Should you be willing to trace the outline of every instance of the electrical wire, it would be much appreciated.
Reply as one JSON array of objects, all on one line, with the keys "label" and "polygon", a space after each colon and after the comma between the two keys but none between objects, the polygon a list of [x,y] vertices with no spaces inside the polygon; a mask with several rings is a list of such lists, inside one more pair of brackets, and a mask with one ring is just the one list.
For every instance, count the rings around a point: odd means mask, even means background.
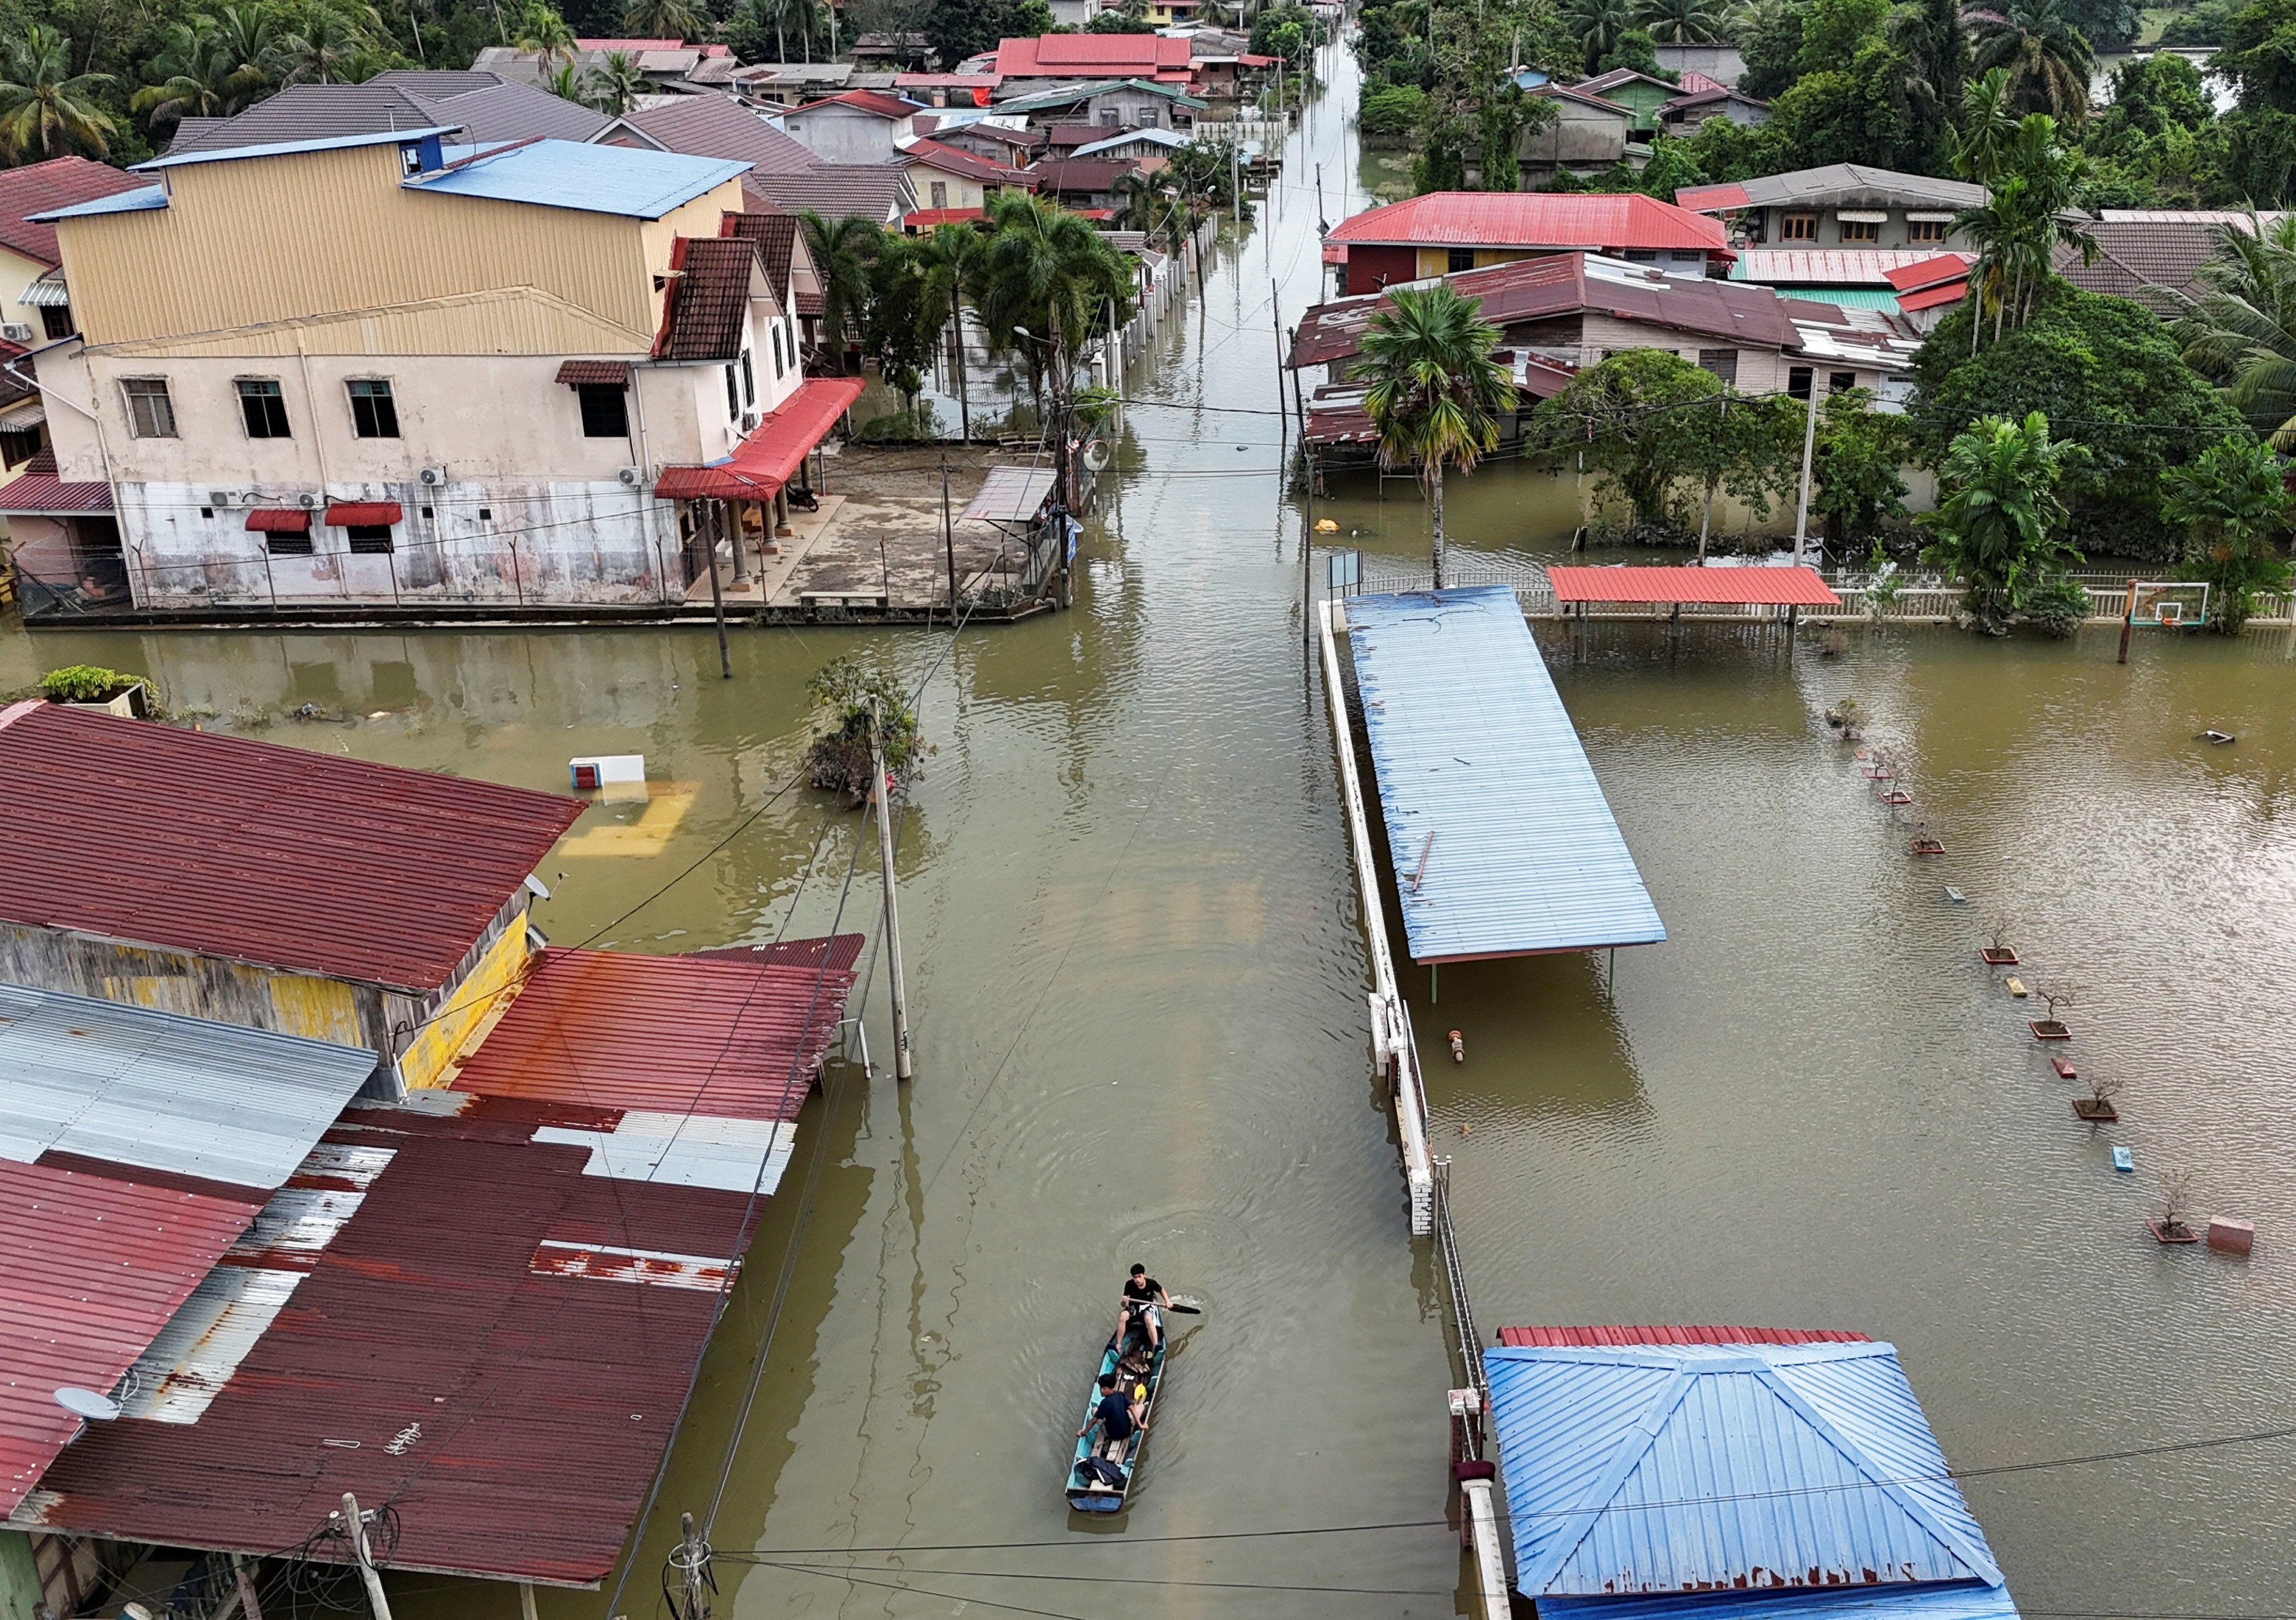
[{"label": "electrical wire", "polygon": [[1008,1579],[1099,1584],[1259,1591],[1286,1591],[1340,1595],[1437,1597],[1449,1595],[1450,1589],[1406,1589],[1301,1584],[1291,1583],[1259,1583],[1097,1575],[1037,1572],[934,1569],[911,1571],[896,1567],[824,1565],[782,1560],[775,1567],[843,1573],[857,1567],[870,1573],[889,1575],[916,1574],[977,1579]]}]

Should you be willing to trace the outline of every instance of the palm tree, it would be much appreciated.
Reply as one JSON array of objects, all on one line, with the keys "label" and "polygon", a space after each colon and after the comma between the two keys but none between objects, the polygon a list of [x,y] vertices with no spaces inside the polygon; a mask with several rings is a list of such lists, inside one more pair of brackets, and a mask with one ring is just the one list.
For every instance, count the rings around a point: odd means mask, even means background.
[{"label": "palm tree", "polygon": [[[2059,140],[2055,120],[2045,114],[2028,114],[2005,143],[1988,135],[1982,143],[1968,143],[1964,151],[1972,170],[1985,169],[1992,182],[1988,201],[1956,217],[1956,225],[1980,249],[1980,261],[1970,284],[1980,309],[1993,308],[1997,340],[2012,315],[2021,325],[2051,276],[2056,249],[2064,242],[2079,247],[2085,263],[2093,261],[2098,248],[2095,235],[2070,222],[2087,172],[2086,160]],[[1972,349],[1977,346],[1976,323],[1972,323]]]},{"label": "palm tree", "polygon": [[2218,384],[2229,401],[2276,450],[2296,450],[2296,216],[2282,216],[2266,226],[2252,211],[2244,222],[2216,227],[2216,256],[2197,272],[2205,290],[2197,299],[2176,293],[2177,313],[2171,327],[2187,366]]},{"label": "palm tree", "polygon": [[634,0],[622,15],[625,27],[633,37],[689,40],[707,32],[707,26],[689,0]]},{"label": "palm tree", "polygon": [[2061,0],[2012,0],[2001,10],[1975,9],[1965,11],[1961,19],[1972,35],[1972,62],[1980,72],[2004,66],[2009,68],[2017,103],[2021,111],[2046,111],[2070,123],[2086,119],[2090,105],[2087,87],[2095,68],[2095,54],[2087,40],[2064,16]]},{"label": "palm tree", "polygon": [[555,96],[586,107],[594,105],[590,96],[589,78],[572,62],[564,62],[551,70],[544,80],[542,87]]},{"label": "palm tree", "polygon": [[1955,143],[1954,164],[1958,175],[1980,184],[1989,184],[2001,169],[2021,121],[2013,108],[2009,70],[1998,66],[1967,82],[1963,90],[1958,129]]},{"label": "palm tree", "polygon": [[1635,0],[1570,0],[1562,20],[1568,30],[1584,44],[1584,64],[1590,72],[1596,62],[1614,48],[1620,35],[1637,25]]},{"label": "palm tree", "polygon": [[2163,518],[2186,533],[2184,577],[2203,580],[2211,585],[2210,624],[2218,633],[2236,634],[2253,611],[2259,591],[2285,591],[2290,578],[2289,564],[2273,552],[2269,538],[2284,526],[2291,502],[2279,457],[2263,443],[2244,436],[2210,446],[2191,462],[2167,473],[2161,506]]},{"label": "palm tree", "polygon": [[70,72],[70,41],[60,31],[41,22],[26,23],[20,34],[0,44],[0,149],[14,159],[36,151],[41,158],[55,157],[62,150],[82,146],[100,157],[106,154],[116,120],[92,98],[98,87],[111,82],[112,75]]},{"label": "palm tree", "polygon": [[963,438],[970,441],[969,411],[963,315],[980,262],[984,238],[967,224],[943,223],[912,244],[912,258],[920,276],[919,306],[936,328],[936,335],[955,327],[955,379]]},{"label": "palm tree", "polygon": [[1372,383],[1365,405],[1380,434],[1379,457],[1390,469],[1417,462],[1431,502],[1434,584],[1441,589],[1445,577],[1443,495],[1445,468],[1455,464],[1464,475],[1498,444],[1499,418],[1514,411],[1517,393],[1505,368],[1491,358],[1499,330],[1481,318],[1479,306],[1441,282],[1423,290],[1399,287],[1389,294],[1390,307],[1374,315],[1364,333],[1351,376]]},{"label": "palm tree", "polygon": [[2051,438],[2046,416],[2036,410],[2020,421],[1986,415],[1953,438],[1939,468],[1940,487],[1947,492],[1937,511],[1921,520],[1938,536],[1923,551],[1923,560],[1967,585],[1963,608],[1982,628],[2000,630],[2046,585],[2049,569],[2079,557],[2061,534],[2068,512],[2056,487],[2067,466],[2079,453],[2079,446]]},{"label": "palm tree", "polygon": [[212,30],[248,100],[256,99],[275,81],[280,63],[281,40],[277,25],[272,14],[258,4],[223,5],[215,14]]},{"label": "palm tree", "polygon": [[1898,55],[1890,81],[1896,110],[1906,120],[1922,172],[1931,172],[1951,154],[1949,120],[1956,103],[1964,94],[1971,59],[1967,37],[1962,29],[1956,0],[1915,0],[1895,6],[1883,22],[1883,37]]},{"label": "palm tree", "polygon": [[832,222],[808,209],[799,216],[822,289],[823,310],[821,329],[825,345],[832,349],[835,369],[842,374],[850,338],[865,327],[870,296],[870,266],[882,248],[886,235],[882,227],[865,218],[849,216]]},{"label": "palm tree", "polygon": [[649,90],[650,85],[633,55],[625,52],[610,52],[583,76],[584,99],[588,104],[617,117],[627,112],[636,99]]},{"label": "palm tree", "polygon": [[1723,40],[1729,29],[1728,18],[1718,0],[1642,0],[1636,12],[1636,23],[1657,41],[1664,43],[1706,44]]},{"label": "palm tree", "polygon": [[515,49],[535,53],[546,70],[558,64],[572,64],[577,55],[576,37],[562,15],[549,5],[530,5],[521,18]]},{"label": "palm tree", "polygon": [[307,9],[296,32],[281,43],[280,58],[286,69],[285,82],[329,84],[348,81],[352,76],[346,71],[369,41],[357,23],[331,4],[315,3]]},{"label": "palm tree", "polygon": [[158,82],[140,87],[130,99],[132,110],[149,113],[153,127],[189,117],[211,118],[229,115],[243,102],[241,72],[220,34],[202,19],[198,25],[179,23],[171,28],[169,43],[154,60],[153,69],[162,76]]},{"label": "palm tree", "polygon": [[[973,285],[975,307],[991,348],[1000,353],[1025,353],[1033,389],[1041,401],[1047,388],[1063,445],[1073,420],[1074,375],[1086,346],[1104,319],[1112,326],[1129,315],[1136,289],[1133,267],[1086,219],[1031,193],[1001,193],[989,206],[994,229],[982,247]],[[1062,499],[1073,505],[1070,466],[1063,451],[1061,470]]]}]

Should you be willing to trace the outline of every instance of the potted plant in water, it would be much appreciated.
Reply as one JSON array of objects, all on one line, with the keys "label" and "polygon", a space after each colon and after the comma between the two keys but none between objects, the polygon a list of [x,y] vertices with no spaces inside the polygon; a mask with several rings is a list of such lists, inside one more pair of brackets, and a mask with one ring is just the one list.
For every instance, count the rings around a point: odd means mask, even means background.
[{"label": "potted plant in water", "polygon": [[1945,851],[1944,843],[1927,833],[1926,820],[1915,822],[1915,836],[1908,842],[1908,852],[1916,856],[1941,855]]},{"label": "potted plant in water", "polygon": [[73,665],[49,671],[39,683],[42,694],[50,700],[63,706],[101,708],[127,717],[147,718],[150,711],[150,685],[144,676],[91,665]]},{"label": "potted plant in water", "polygon": [[2078,986],[2068,984],[2042,984],[2037,981],[2031,986],[2031,994],[2045,1002],[2048,1009],[2048,1018],[2029,1021],[2029,1027],[2037,1039],[2044,1041],[2070,1040],[2071,1031],[2057,1016],[2060,1008],[2069,1008],[2075,1004],[2079,991]]},{"label": "potted plant in water", "polygon": [[1990,921],[1990,945],[1980,948],[1981,959],[1989,966],[2017,965],[2021,958],[2006,939],[2013,923],[2006,914],[1997,914]]},{"label": "potted plant in water", "polygon": [[2072,1109],[2080,1119],[2093,1123],[2109,1123],[2117,1121],[2118,1114],[2112,1100],[2122,1087],[2120,1080],[2093,1077],[2090,1083],[2090,1096],[2072,1100]]},{"label": "potted plant in water", "polygon": [[2162,1194],[2162,1206],[2161,1215],[2146,1221],[2147,1228],[2161,1244],[2194,1244],[2201,1240],[2183,1218],[2187,1199],[2189,1175],[2185,1171],[2162,1173],[2160,1179]]}]

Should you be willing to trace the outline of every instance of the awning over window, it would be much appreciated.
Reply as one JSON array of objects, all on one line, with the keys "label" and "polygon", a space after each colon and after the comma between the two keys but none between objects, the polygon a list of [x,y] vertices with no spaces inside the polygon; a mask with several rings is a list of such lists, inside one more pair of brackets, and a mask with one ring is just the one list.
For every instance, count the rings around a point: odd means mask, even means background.
[{"label": "awning over window", "polygon": [[29,307],[66,307],[69,304],[68,290],[60,273],[52,271],[29,285],[18,298],[19,304]]},{"label": "awning over window", "polygon": [[1880,225],[1888,223],[1888,215],[1885,211],[1841,209],[1837,211],[1837,217],[1840,221],[1850,223]]},{"label": "awning over window", "polygon": [[389,526],[399,522],[404,515],[400,503],[391,502],[336,503],[327,506],[324,521],[327,525],[337,527]]},{"label": "awning over window", "polygon": [[0,432],[25,432],[37,428],[45,422],[45,402],[37,398],[29,403],[17,405],[0,413]]},{"label": "awning over window", "polygon": [[586,360],[568,360],[562,363],[556,376],[557,383],[570,387],[589,385],[627,387],[629,380],[629,366],[626,362]]},{"label": "awning over window", "polygon": [[311,514],[308,511],[295,509],[260,508],[249,511],[245,523],[246,531],[262,533],[306,534],[309,531]]},{"label": "awning over window", "polygon": [[859,378],[808,379],[783,405],[746,437],[729,458],[704,466],[673,466],[665,469],[655,485],[655,495],[667,498],[767,499],[778,493],[810,452],[858,398],[865,385]]}]

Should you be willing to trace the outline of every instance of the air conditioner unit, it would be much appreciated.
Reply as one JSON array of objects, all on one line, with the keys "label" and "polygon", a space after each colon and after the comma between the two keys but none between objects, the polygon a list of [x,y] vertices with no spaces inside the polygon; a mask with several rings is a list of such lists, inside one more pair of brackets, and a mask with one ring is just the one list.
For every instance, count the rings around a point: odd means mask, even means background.
[{"label": "air conditioner unit", "polygon": [[422,467],[418,475],[419,483],[426,487],[441,487],[447,482],[447,470],[442,466]]},{"label": "air conditioner unit", "polygon": [[35,340],[34,330],[29,324],[19,323],[0,323],[0,337],[17,343],[29,343]]},{"label": "air conditioner unit", "polygon": [[307,492],[299,495],[296,498],[299,505],[306,509],[316,508],[320,503],[319,495]]},{"label": "air conditioner unit", "polygon": [[237,497],[234,492],[227,490],[210,490],[208,495],[208,505],[217,508],[229,507],[234,503]]},{"label": "air conditioner unit", "polygon": [[620,484],[626,487],[641,488],[646,482],[644,469],[637,467],[626,467],[619,470],[618,478]]}]

